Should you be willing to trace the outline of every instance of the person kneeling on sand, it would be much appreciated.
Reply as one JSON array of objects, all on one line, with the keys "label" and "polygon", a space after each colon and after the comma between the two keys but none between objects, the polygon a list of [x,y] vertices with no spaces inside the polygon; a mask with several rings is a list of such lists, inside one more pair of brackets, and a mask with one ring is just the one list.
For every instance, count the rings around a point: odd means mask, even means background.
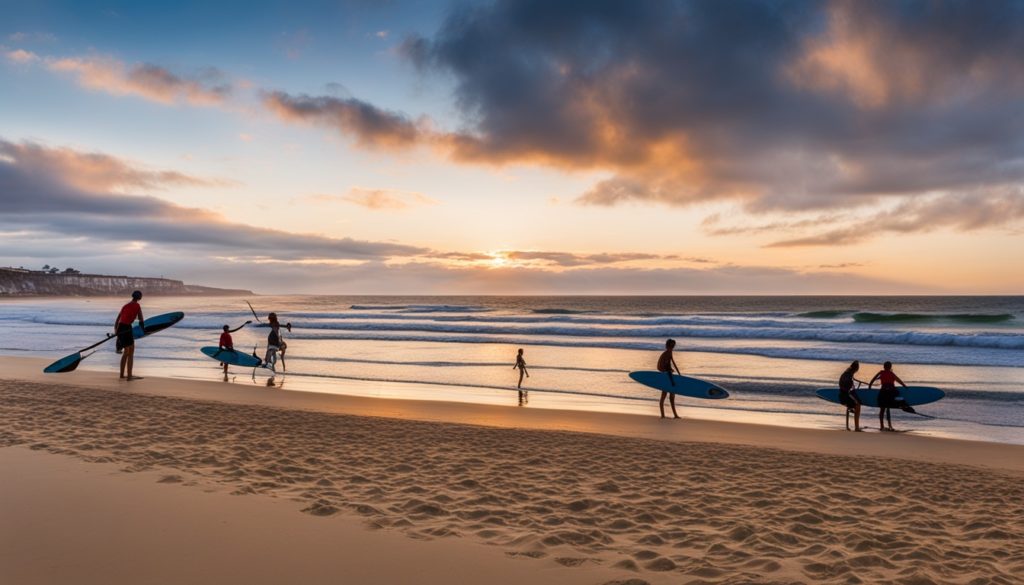
[{"label": "person kneeling on sand", "polygon": [[[671,386],[676,386],[673,374],[673,367],[675,368],[675,372],[682,376],[676,363],[673,356],[673,350],[676,346],[676,342],[673,338],[666,341],[666,350],[659,356],[657,367],[658,371],[666,373]],[[663,390],[662,392],[659,404],[661,414],[661,418],[665,418],[664,407],[666,396],[670,396],[670,402],[673,415],[675,419],[682,418],[676,413],[675,398],[675,394]]]},{"label": "person kneeling on sand", "polygon": [[[895,386],[896,382],[906,388],[906,384],[892,371],[892,362],[886,361],[883,365],[883,369],[878,372],[872,379],[869,384],[869,390],[877,380],[880,382],[879,394],[878,398],[880,429],[882,431],[894,431],[891,420],[891,407],[900,407],[910,411],[914,410],[908,406],[902,407],[899,403],[899,392]],[[886,418],[888,421],[888,429],[886,429],[885,424]]]},{"label": "person kneeling on sand", "polygon": [[[859,362],[855,360],[850,365],[839,378],[839,401],[849,410],[854,411],[855,429],[856,432],[862,432],[859,422],[861,411],[861,403],[854,387],[855,382],[864,383],[854,378],[854,376],[859,369]],[[847,431],[849,421],[847,417]]]}]

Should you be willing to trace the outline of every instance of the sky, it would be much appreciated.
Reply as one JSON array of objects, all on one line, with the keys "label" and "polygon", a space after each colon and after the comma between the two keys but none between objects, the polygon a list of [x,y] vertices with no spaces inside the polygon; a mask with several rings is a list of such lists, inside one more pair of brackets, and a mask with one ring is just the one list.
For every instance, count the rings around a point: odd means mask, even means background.
[{"label": "sky", "polygon": [[0,266],[68,266],[90,273],[160,276],[266,293],[378,294],[1021,294],[1024,281],[1024,1],[591,0],[226,2],[0,1]]}]

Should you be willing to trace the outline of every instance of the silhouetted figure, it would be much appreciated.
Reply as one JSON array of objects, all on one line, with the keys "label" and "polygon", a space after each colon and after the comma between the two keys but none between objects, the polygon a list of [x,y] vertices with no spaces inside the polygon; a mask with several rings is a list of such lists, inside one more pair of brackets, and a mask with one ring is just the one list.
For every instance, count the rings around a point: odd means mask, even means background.
[{"label": "silhouetted figure", "polygon": [[861,403],[854,387],[855,382],[862,384],[861,380],[856,380],[854,376],[859,369],[859,362],[855,360],[850,365],[839,378],[839,400],[847,409],[847,418],[846,420],[847,430],[849,430],[849,411],[853,411],[854,415],[855,427],[855,432],[862,432],[859,422],[861,411]]},{"label": "silhouetted figure", "polygon": [[[885,431],[885,430],[894,431],[891,420],[891,407],[895,406],[899,407],[898,400],[899,392],[895,386],[896,382],[906,388],[906,384],[892,371],[892,362],[886,361],[883,365],[883,369],[874,376],[869,384],[869,390],[876,380],[880,382],[879,395],[878,399],[879,405],[879,412],[880,430]],[[888,429],[885,428],[885,421],[888,420]],[[912,411],[908,405],[906,408]]]},{"label": "silhouetted figure", "polygon": [[144,317],[139,302],[143,296],[141,291],[134,291],[131,296],[132,300],[123,306],[115,320],[114,327],[117,351],[122,354],[120,362],[120,370],[119,379],[134,380],[133,371],[134,344],[133,325],[134,321],[138,319],[140,327],[144,329]]},{"label": "silhouetted figure", "polygon": [[523,348],[519,348],[518,351],[515,364],[512,369],[519,369],[519,378],[517,388],[521,388],[522,383],[524,376],[529,377],[527,369],[527,365],[523,356],[524,352]]},{"label": "silhouetted figure", "polygon": [[[675,372],[682,376],[676,363],[673,356],[673,350],[676,346],[676,342],[673,338],[666,341],[666,350],[660,355],[657,366],[658,371],[666,373],[671,386],[676,386],[673,374],[673,367],[675,368]],[[670,403],[674,419],[682,418],[676,413],[675,398],[675,394],[670,392],[662,391],[659,405],[661,414],[661,418],[665,418],[664,407],[666,396],[670,396]]]}]

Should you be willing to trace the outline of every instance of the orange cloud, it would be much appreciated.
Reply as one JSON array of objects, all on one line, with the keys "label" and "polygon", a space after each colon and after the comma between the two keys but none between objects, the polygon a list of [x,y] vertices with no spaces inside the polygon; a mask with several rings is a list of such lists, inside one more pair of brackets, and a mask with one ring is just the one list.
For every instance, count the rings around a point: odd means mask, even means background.
[{"label": "orange cloud", "polygon": [[414,207],[439,204],[436,200],[417,192],[383,189],[369,189],[358,187],[354,187],[344,196],[332,195],[313,195],[306,198],[308,201],[320,203],[342,202],[357,205],[375,211],[399,211]]},{"label": "orange cloud", "polygon": [[233,87],[218,70],[209,68],[188,77],[176,74],[163,67],[151,64],[128,65],[114,58],[105,56],[81,56],[60,58],[43,57],[29,51],[18,49],[5,52],[7,60],[20,64],[42,63],[51,71],[75,75],[77,83],[83,87],[116,95],[131,95],[168,105],[183,103],[200,106],[221,106],[231,94]]}]

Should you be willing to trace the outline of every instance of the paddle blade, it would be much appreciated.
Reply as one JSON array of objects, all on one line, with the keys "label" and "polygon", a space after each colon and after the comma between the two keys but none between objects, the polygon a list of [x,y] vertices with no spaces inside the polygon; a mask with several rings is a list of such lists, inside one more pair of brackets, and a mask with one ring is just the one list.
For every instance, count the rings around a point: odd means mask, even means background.
[{"label": "paddle blade", "polygon": [[61,359],[44,368],[44,373],[64,373],[74,371],[84,358],[80,352],[76,352]]}]

